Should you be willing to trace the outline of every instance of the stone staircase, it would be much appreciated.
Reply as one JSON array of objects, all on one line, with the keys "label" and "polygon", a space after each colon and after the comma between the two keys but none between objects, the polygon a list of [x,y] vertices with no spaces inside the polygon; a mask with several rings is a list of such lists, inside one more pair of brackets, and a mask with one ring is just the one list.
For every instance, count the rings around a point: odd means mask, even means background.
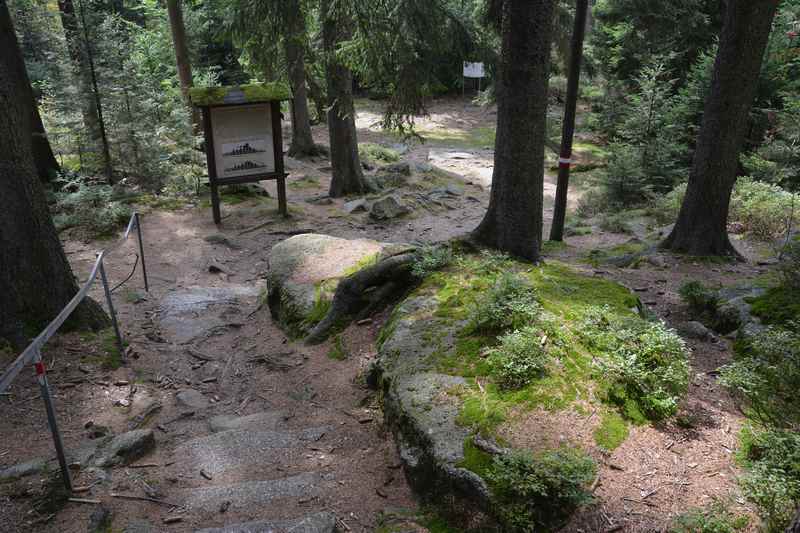
[{"label": "stone staircase", "polygon": [[282,429],[282,418],[279,413],[262,412],[242,417],[218,416],[208,420],[209,433],[177,445],[172,452],[169,470],[177,477],[182,474],[181,485],[170,497],[202,523],[209,521],[226,523],[225,513],[248,514],[261,517],[276,516],[273,520],[260,520],[199,530],[204,532],[313,533],[331,533],[335,530],[336,518],[332,513],[318,510],[291,518],[292,509],[299,503],[309,503],[324,491],[332,489],[332,484],[324,474],[315,471],[305,459],[309,449],[330,430],[325,427],[292,430]]}]

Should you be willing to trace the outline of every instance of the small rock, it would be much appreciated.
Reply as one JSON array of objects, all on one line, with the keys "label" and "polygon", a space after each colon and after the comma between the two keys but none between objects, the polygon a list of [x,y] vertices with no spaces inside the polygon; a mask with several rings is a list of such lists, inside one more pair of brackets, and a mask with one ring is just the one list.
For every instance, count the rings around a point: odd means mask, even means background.
[{"label": "small rock", "polygon": [[101,505],[92,512],[87,530],[90,533],[103,533],[110,530],[111,524],[111,511],[103,505]]},{"label": "small rock", "polygon": [[110,430],[107,426],[91,424],[93,425],[89,426],[88,438],[93,439],[101,438],[106,436],[110,434]]},{"label": "small rock", "polygon": [[688,337],[697,339],[701,340],[705,340],[713,336],[711,333],[702,323],[695,321],[689,321],[681,327],[681,331]]},{"label": "small rock", "polygon": [[14,480],[41,472],[46,466],[47,461],[44,459],[35,459],[30,461],[11,466],[0,470],[0,480]]},{"label": "small rock", "polygon": [[194,389],[186,389],[179,392],[176,396],[176,401],[183,406],[195,409],[203,409],[209,406],[209,401],[202,393]]},{"label": "small rock", "polygon": [[97,466],[106,467],[122,463],[126,464],[141,457],[150,451],[155,447],[155,438],[152,430],[148,429],[141,429],[128,432],[115,437],[103,452],[100,458],[96,462]]},{"label": "small rock", "polygon": [[647,263],[657,268],[665,268],[667,265],[663,258],[657,255],[647,255],[646,258]]},{"label": "small rock", "polygon": [[408,207],[402,204],[399,198],[394,195],[388,195],[374,202],[370,211],[370,217],[375,220],[388,220],[407,214],[409,211]]},{"label": "small rock", "polygon": [[224,273],[226,272],[222,268],[215,264],[209,264],[208,268],[208,272],[215,274]]},{"label": "small rock", "polygon": [[350,213],[362,211],[367,212],[367,202],[363,197],[358,199],[347,202],[343,205],[343,210],[348,213]]}]

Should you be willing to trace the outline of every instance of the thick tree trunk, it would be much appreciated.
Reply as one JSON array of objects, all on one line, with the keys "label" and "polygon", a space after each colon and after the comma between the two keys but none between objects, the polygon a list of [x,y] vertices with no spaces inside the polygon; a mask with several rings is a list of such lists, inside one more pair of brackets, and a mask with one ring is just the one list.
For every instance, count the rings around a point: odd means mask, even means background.
[{"label": "thick tree trunk", "polygon": [[73,0],[59,0],[58,4],[60,16],[66,42],[80,94],[81,110],[84,126],[88,134],[90,149],[95,150],[100,146],[100,134],[96,103],[94,98],[90,72],[74,8]]},{"label": "thick tree trunk", "polygon": [[[21,347],[25,342],[25,332],[32,328],[37,329],[53,318],[77,291],[77,286],[48,211],[43,188],[36,174],[30,138],[33,127],[31,101],[27,96],[31,90],[21,53],[18,46],[5,0],[0,0],[0,155],[0,223],[0,293],[2,297],[0,308],[0,336]],[[105,315],[96,303],[88,300],[74,314],[76,324],[98,327],[105,324]]]},{"label": "thick tree trunk", "polygon": [[331,197],[339,197],[349,194],[361,194],[368,190],[364,179],[358,152],[358,144],[355,123],[355,113],[352,90],[352,72],[337,60],[335,53],[338,43],[349,36],[352,22],[343,12],[347,7],[345,3],[322,0],[320,13],[323,30],[323,40],[325,57],[329,108],[328,119],[332,172],[332,178],[329,193]]},{"label": "thick tree trunk", "polygon": [[182,9],[180,0],[166,0],[167,8],[170,24],[176,59],[177,70],[182,94],[186,105],[191,115],[192,127],[199,127],[199,117],[197,113],[190,102],[189,91],[193,84],[192,73]]},{"label": "thick tree trunk", "polygon": [[728,0],[725,10],[723,27],[713,74],[710,94],[706,101],[701,129],[699,134],[686,194],[675,227],[662,246],[675,252],[701,256],[739,256],[729,240],[727,226],[730,198],[736,180],[739,156],[747,131],[749,114],[756,92],[762,61],[779,0]]},{"label": "thick tree trunk", "polygon": [[800,533],[800,508],[798,508],[797,512],[790,526],[787,528],[786,533]]},{"label": "thick tree trunk", "polygon": [[306,30],[302,12],[298,0],[294,0],[288,8],[288,14],[286,33],[284,40],[284,49],[287,62],[290,84],[293,92],[292,111],[292,138],[289,155],[293,157],[313,156],[318,153],[312,137],[306,85],[305,62],[305,40]]},{"label": "thick tree trunk", "polygon": [[502,5],[501,26],[502,49],[496,84],[498,103],[498,118],[493,179],[489,207],[483,220],[473,234],[476,241],[526,259],[539,261],[542,233],[544,158],[548,86],[554,5],[554,0],[506,0]]},{"label": "thick tree trunk", "polygon": [[31,106],[32,114],[31,120],[32,122],[32,153],[38,176],[41,181],[46,182],[51,181],[60,170],[60,166],[55,157],[50,144],[32,91],[30,96],[33,101]]},{"label": "thick tree trunk", "polygon": [[550,235],[550,240],[562,242],[567,204],[573,140],[575,125],[577,102],[583,53],[583,46],[588,8],[588,0],[576,0],[576,13],[571,43],[570,60],[564,118],[562,128],[562,135],[559,168],[553,218]]}]

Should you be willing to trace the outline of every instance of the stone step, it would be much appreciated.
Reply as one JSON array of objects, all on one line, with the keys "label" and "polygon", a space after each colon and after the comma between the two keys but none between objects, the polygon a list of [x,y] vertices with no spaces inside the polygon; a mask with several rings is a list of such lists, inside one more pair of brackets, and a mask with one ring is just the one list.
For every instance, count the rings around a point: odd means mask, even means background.
[{"label": "stone step", "polygon": [[302,453],[310,442],[318,441],[330,428],[324,427],[295,431],[253,431],[246,429],[224,431],[197,438],[176,448],[174,453],[179,463],[186,464],[192,469],[200,469],[213,476],[227,471],[245,468],[256,468],[260,465],[274,463],[272,456],[276,453],[286,454],[287,450]]},{"label": "stone step", "polygon": [[212,432],[218,432],[243,429],[258,430],[275,430],[283,420],[283,414],[276,412],[261,412],[245,416],[237,417],[226,415],[221,415],[213,417],[209,421],[209,425]]},{"label": "stone step", "polygon": [[334,533],[336,526],[336,518],[334,514],[326,512],[321,512],[298,519],[282,521],[260,521],[244,523],[226,526],[221,528],[208,528],[196,531],[195,533]]},{"label": "stone step", "polygon": [[180,494],[186,507],[198,510],[214,510],[219,508],[223,503],[228,502],[231,507],[238,508],[256,506],[262,506],[279,499],[314,496],[319,492],[322,477],[319,473],[308,472],[294,476],[272,480],[252,481],[227,485],[214,486],[183,490]]}]

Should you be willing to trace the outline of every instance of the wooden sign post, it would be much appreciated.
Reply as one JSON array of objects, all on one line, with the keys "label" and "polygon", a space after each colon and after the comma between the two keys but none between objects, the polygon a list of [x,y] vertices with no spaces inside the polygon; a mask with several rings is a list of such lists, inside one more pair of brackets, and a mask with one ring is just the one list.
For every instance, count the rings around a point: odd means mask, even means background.
[{"label": "wooden sign post", "polygon": [[265,83],[225,87],[191,88],[190,93],[191,103],[202,111],[204,136],[214,223],[220,224],[221,220],[219,192],[219,186],[256,182],[263,180],[277,180],[279,211],[284,217],[288,216],[286,197],[286,179],[288,175],[284,170],[280,102],[293,98],[287,85],[279,83]]}]

